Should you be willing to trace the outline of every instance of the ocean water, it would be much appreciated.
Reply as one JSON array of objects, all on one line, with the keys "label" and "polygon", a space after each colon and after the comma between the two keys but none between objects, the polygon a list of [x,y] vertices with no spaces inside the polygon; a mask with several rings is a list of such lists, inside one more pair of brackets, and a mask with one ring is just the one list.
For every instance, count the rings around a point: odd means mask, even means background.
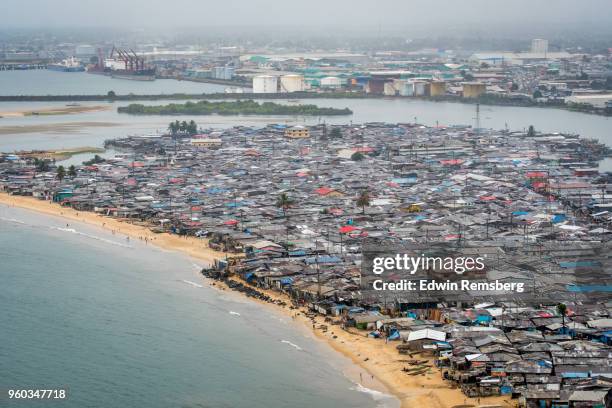
[{"label": "ocean water", "polygon": [[22,210],[0,206],[0,359],[0,389],[68,387],[69,399],[64,402],[32,402],[0,400],[0,406],[19,407],[135,407],[162,408],[353,407],[398,406],[397,401],[386,395],[355,384],[342,374],[349,363],[290,319],[269,307],[251,302],[237,294],[211,288],[198,274],[199,264],[177,253],[161,250],[107,231]]}]

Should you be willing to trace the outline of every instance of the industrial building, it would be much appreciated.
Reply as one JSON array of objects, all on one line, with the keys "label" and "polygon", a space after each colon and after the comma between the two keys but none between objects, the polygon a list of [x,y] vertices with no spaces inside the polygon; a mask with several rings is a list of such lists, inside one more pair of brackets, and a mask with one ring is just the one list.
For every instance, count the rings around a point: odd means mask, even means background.
[{"label": "industrial building", "polygon": [[309,129],[306,127],[299,125],[297,125],[292,127],[285,129],[284,133],[285,137],[292,139],[296,139],[309,138],[310,136]]},{"label": "industrial building", "polygon": [[340,78],[339,77],[331,76],[327,76],[329,77],[324,77],[320,79],[320,87],[323,88],[339,88],[342,86],[342,82]]},{"label": "industrial building", "polygon": [[548,52],[548,40],[542,39],[533,39],[531,45],[531,52],[534,53],[539,53],[544,54]]}]

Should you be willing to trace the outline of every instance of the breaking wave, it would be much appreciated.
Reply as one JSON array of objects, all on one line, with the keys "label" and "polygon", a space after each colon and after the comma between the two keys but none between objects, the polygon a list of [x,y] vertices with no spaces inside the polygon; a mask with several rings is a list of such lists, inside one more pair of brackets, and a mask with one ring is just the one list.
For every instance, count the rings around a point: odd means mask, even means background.
[{"label": "breaking wave", "polygon": [[391,395],[372,389],[366,387],[358,383],[355,386],[350,388],[352,390],[364,393],[369,395],[373,400],[377,402],[376,408],[381,408],[394,407],[399,406],[399,402],[396,398]]},{"label": "breaking wave", "polygon": [[202,288],[203,286],[197,283],[187,280],[182,280],[182,282],[183,282],[190,285],[195,287]]},{"label": "breaking wave", "polygon": [[58,231],[71,233],[102,242],[126,248],[131,248],[130,245],[123,244],[116,241],[111,240],[94,235],[81,232],[78,231],[73,228],[57,227],[48,227]]},{"label": "breaking wave", "polygon": [[281,342],[289,345],[300,351],[304,350],[299,346],[287,340],[281,340]]},{"label": "breaking wave", "polygon": [[27,225],[26,222],[13,218],[8,218],[0,217],[1,222],[2,221],[19,224],[23,225]]}]

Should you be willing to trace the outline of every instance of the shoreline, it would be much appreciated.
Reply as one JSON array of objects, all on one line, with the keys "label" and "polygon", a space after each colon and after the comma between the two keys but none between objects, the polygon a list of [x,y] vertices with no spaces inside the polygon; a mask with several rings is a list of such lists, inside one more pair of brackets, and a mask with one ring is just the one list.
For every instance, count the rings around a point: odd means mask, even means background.
[{"label": "shoreline", "polygon": [[[256,299],[248,299],[272,307],[289,317],[305,330],[311,332],[316,339],[326,344],[355,364],[355,373],[342,373],[348,378],[363,387],[380,392],[388,393],[398,399],[402,408],[417,406],[443,408],[448,408],[468,404],[475,406],[483,405],[490,406],[512,406],[507,397],[468,398],[457,388],[453,388],[450,383],[442,379],[440,371],[433,366],[426,375],[408,376],[400,370],[407,365],[403,361],[409,357],[399,354],[395,348],[396,342],[385,343],[383,339],[373,339],[349,329],[344,329],[324,321],[324,317],[317,315],[310,317],[306,308],[293,309],[276,305]],[[78,211],[32,197],[16,196],[0,193],[0,205],[20,208],[72,221],[81,222],[149,243],[161,249],[175,251],[212,264],[214,260],[236,255],[215,251],[207,247],[207,240],[190,237],[185,238],[165,233],[155,234],[146,227],[93,213]],[[208,285],[224,291],[235,293],[223,282],[204,278],[198,271],[199,275]],[[256,288],[276,300],[289,301],[289,297],[277,292]],[[364,369],[372,378],[364,378],[357,368]],[[431,364],[433,357],[421,356],[427,358]],[[327,326],[328,330],[321,330],[322,325]],[[381,385],[386,389],[381,392]]]}]

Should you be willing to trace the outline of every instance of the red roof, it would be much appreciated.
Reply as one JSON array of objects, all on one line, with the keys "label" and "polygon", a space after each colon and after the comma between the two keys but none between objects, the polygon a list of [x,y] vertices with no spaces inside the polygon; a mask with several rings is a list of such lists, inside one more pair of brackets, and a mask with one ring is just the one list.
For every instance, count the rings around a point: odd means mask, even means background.
[{"label": "red roof", "polygon": [[484,201],[489,201],[494,200],[497,198],[494,196],[488,195],[490,196],[480,196],[480,199]]},{"label": "red roof", "polygon": [[464,161],[461,159],[451,159],[447,160],[440,160],[440,163],[443,165],[459,165],[463,163]]},{"label": "red roof", "polygon": [[357,230],[357,228],[349,225],[347,225],[339,228],[339,232],[345,234],[343,233],[348,233]]},{"label": "red roof", "polygon": [[532,187],[536,189],[544,188],[547,184],[544,182],[534,182],[533,184],[532,182]]},{"label": "red roof", "polygon": [[230,220],[228,220],[223,223],[226,225],[237,225],[238,223],[238,221],[234,219]]},{"label": "red roof", "polygon": [[526,175],[527,178],[542,178],[546,177],[546,173],[544,172],[532,171],[534,172],[527,172]]},{"label": "red roof", "polygon": [[307,172],[298,172],[296,175],[299,177],[305,177],[309,175]]},{"label": "red roof", "polygon": [[321,187],[317,189],[316,188],[315,192],[320,195],[326,195],[334,191],[333,189],[326,187]]}]

